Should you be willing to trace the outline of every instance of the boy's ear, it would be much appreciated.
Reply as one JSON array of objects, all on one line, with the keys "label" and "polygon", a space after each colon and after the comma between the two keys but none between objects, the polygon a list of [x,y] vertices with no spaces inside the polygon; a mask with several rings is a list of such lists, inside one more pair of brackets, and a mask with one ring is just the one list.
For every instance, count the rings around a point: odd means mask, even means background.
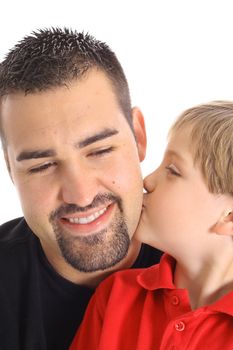
[{"label": "boy's ear", "polygon": [[214,232],[218,233],[216,234],[224,235],[233,236],[233,209],[225,211],[218,221],[214,226]]},{"label": "boy's ear", "polygon": [[136,138],[136,142],[137,144],[139,157],[140,161],[143,161],[145,157],[146,153],[146,148],[147,142],[145,126],[144,118],[142,113],[139,108],[135,107],[132,110],[132,117],[134,132]]}]

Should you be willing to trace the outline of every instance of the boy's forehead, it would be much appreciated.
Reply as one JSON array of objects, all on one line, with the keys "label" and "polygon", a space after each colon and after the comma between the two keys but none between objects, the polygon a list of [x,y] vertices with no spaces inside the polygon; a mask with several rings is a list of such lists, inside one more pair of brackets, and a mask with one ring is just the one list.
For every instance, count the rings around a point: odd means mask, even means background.
[{"label": "boy's forehead", "polygon": [[188,126],[183,127],[185,128],[181,128],[177,130],[172,131],[169,136],[168,143],[166,149],[166,155],[178,158],[183,161],[185,160],[189,160],[190,162],[190,158],[193,158],[193,155],[195,151],[196,146],[195,145],[195,141],[194,143],[191,136],[192,132],[192,127]]},{"label": "boy's forehead", "polygon": [[168,144],[178,145],[182,144],[183,146],[188,148],[191,146],[192,140],[192,126],[188,125],[183,125],[185,126],[182,126],[177,129],[172,129],[169,134],[168,139]]}]

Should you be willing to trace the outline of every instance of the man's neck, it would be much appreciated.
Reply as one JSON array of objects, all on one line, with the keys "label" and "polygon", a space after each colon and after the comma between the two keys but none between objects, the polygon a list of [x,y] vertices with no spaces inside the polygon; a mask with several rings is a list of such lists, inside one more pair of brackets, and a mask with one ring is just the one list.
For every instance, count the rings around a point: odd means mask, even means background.
[{"label": "man's neck", "polygon": [[99,271],[88,273],[78,271],[67,263],[61,255],[58,256],[57,252],[52,253],[51,251],[48,252],[43,248],[45,254],[49,262],[53,267],[59,275],[60,275],[64,278],[75,284],[84,285],[91,288],[95,288],[99,283],[109,275],[114,272],[122,269],[126,269],[132,267],[136,260],[139,254],[141,247],[141,243],[135,240],[132,240],[130,246],[129,250],[126,257],[120,262],[113,267],[110,268],[103,271]]}]

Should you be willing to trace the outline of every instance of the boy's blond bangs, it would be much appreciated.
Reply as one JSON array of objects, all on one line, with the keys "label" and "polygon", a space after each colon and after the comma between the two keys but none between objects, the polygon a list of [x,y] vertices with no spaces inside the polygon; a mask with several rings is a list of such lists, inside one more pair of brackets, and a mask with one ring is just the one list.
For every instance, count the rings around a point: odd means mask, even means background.
[{"label": "boy's blond bangs", "polygon": [[190,141],[195,163],[199,165],[209,188],[210,192],[218,194],[228,194],[233,195],[233,102],[225,101],[214,101],[209,103],[196,106],[183,112],[170,129],[169,136],[170,137],[182,127],[191,127]]}]

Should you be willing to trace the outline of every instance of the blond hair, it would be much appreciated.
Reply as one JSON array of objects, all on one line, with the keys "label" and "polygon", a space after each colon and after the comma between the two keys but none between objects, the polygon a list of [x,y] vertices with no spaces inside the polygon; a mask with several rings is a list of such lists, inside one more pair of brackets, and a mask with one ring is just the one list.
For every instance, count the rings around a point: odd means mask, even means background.
[{"label": "blond hair", "polygon": [[200,167],[210,192],[218,194],[228,194],[233,195],[233,102],[227,101],[214,101],[209,103],[199,105],[189,109],[185,110],[175,122],[171,128],[169,134],[171,136],[182,127],[191,126],[190,142],[194,158],[194,163]]}]

